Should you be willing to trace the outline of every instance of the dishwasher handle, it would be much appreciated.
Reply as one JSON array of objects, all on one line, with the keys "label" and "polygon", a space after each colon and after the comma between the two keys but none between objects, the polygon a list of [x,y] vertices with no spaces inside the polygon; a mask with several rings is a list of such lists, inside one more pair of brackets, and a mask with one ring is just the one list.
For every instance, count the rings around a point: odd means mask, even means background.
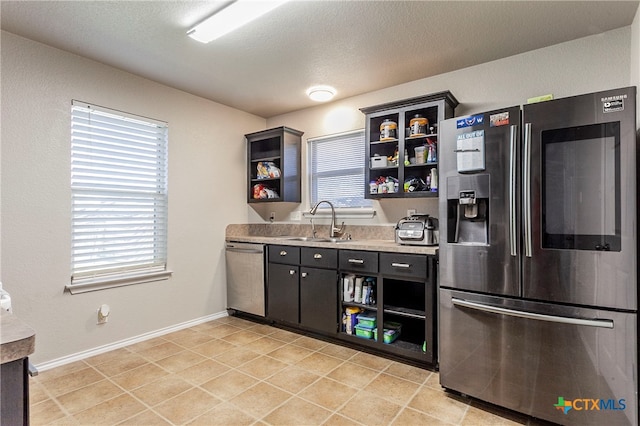
[{"label": "dishwasher handle", "polygon": [[247,244],[227,243],[226,247],[226,251],[232,252],[261,254],[264,253],[264,246],[260,244]]},{"label": "dishwasher handle", "polygon": [[248,253],[254,253],[259,254],[263,253],[263,251],[258,249],[253,249],[235,248],[231,248],[227,247],[226,250],[227,251],[231,252]]}]

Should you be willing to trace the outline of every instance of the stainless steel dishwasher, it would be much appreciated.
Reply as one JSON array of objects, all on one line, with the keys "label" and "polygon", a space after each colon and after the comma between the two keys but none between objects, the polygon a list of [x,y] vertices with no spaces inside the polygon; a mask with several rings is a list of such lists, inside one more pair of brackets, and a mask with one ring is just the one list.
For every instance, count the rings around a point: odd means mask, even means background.
[{"label": "stainless steel dishwasher", "polygon": [[265,313],[265,275],[264,268],[265,252],[263,244],[227,242],[226,247],[227,301],[227,308],[264,317]]}]

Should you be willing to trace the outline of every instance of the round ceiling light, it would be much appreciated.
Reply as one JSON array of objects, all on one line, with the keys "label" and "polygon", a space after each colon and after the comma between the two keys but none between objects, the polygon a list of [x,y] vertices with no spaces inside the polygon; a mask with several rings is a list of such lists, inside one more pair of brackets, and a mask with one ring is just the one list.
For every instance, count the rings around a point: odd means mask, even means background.
[{"label": "round ceiling light", "polygon": [[310,99],[319,102],[325,102],[330,100],[335,96],[336,91],[333,87],[327,86],[316,86],[309,88],[306,92]]}]

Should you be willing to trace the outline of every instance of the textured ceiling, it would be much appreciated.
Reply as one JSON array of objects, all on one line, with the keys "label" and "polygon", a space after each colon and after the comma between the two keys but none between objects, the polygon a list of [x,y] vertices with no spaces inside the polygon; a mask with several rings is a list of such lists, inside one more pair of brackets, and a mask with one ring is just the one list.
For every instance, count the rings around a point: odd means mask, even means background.
[{"label": "textured ceiling", "polygon": [[338,90],[338,99],[372,91],[630,25],[639,6],[637,1],[292,1],[246,26],[208,44],[200,44],[185,35],[189,28],[223,6],[227,2],[175,1],[2,1],[0,12],[2,29],[142,76],[173,87],[264,117],[269,117],[315,105],[305,96],[305,90],[313,84],[330,84]]}]

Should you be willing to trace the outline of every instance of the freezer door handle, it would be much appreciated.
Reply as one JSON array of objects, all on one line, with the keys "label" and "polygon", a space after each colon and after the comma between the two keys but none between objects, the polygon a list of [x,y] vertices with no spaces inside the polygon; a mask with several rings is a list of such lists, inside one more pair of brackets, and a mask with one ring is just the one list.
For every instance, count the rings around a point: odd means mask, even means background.
[{"label": "freezer door handle", "polygon": [[463,307],[482,311],[497,314],[501,314],[521,318],[538,320],[559,323],[605,328],[614,329],[614,324],[613,320],[605,319],[586,319],[543,314],[506,308],[499,307],[452,297],[452,304],[457,307]]},{"label": "freezer door handle", "polygon": [[509,171],[509,232],[510,252],[511,256],[517,256],[517,250],[516,219],[516,150],[517,130],[518,126],[512,125],[510,128],[510,148]]},{"label": "freezer door handle", "polygon": [[523,155],[524,153],[523,176],[523,189],[524,197],[523,201],[524,223],[524,248],[526,257],[532,257],[532,253],[531,208],[531,141],[532,126],[530,122],[525,124]]}]

